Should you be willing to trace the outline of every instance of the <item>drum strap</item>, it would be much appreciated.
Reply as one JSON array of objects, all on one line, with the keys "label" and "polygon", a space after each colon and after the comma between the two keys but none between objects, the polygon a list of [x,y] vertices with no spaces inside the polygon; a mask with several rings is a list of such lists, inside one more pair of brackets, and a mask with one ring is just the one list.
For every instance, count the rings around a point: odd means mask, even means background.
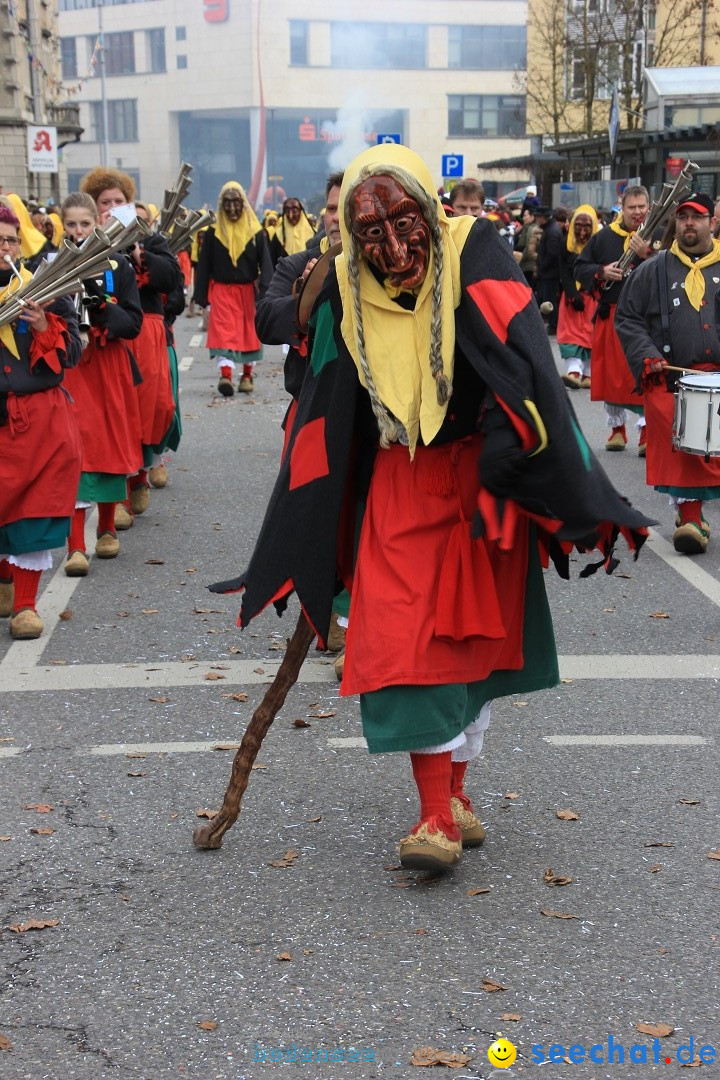
[{"label": "drum strap", "polygon": [[662,250],[655,256],[657,269],[661,324],[662,344],[662,351],[667,360],[671,351],[671,341],[669,311],[668,294],[666,272],[666,262],[667,250]]}]

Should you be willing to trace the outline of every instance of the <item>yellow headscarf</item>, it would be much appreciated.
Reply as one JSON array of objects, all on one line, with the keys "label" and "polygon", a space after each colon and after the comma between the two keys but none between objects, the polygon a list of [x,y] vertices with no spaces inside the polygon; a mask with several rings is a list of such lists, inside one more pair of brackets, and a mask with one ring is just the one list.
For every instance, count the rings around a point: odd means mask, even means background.
[{"label": "yellow headscarf", "polygon": [[44,247],[47,241],[45,236],[33,226],[28,210],[19,195],[10,192],[5,197],[11,205],[13,211],[19,219],[20,224],[18,232],[21,241],[20,250],[20,256],[25,259],[33,257]]},{"label": "yellow headscarf", "polygon": [[[11,324],[6,323],[0,327],[0,341],[16,359],[19,359],[19,354]],[[5,288],[0,289],[0,305],[21,288],[16,279],[13,275]],[[18,271],[25,285],[33,276],[26,268],[21,266]]]},{"label": "yellow headscarf", "polygon": [[305,250],[307,243],[315,235],[315,231],[308,219],[304,209],[301,203],[301,216],[297,225],[292,226],[283,213],[276,229],[276,235],[287,255],[291,255]]},{"label": "yellow headscarf", "polygon": [[[218,240],[228,251],[232,263],[235,267],[239,258],[255,235],[263,229],[249,203],[244,189],[237,181],[230,181],[223,185],[219,195],[216,214],[215,235]],[[230,191],[238,192],[241,196],[243,201],[243,207],[240,219],[236,222],[231,222],[224,211],[222,204],[223,197]]]},{"label": "yellow headscarf", "polygon": [[412,458],[419,438],[428,445],[439,430],[446,414],[447,402],[439,403],[439,388],[431,369],[433,295],[435,258],[431,251],[427,274],[417,293],[415,309],[408,312],[391,299],[397,292],[378,282],[352,241],[350,231],[349,198],[359,183],[372,175],[392,174],[413,198],[423,198],[435,204],[443,256],[443,268],[440,303],[442,371],[447,380],[452,380],[454,359],[455,333],[454,311],[460,301],[460,253],[475,219],[469,215],[448,220],[438,197],[428,168],[417,155],[404,146],[384,144],[365,150],[346,168],[340,195],[340,228],[343,250],[335,262],[343,309],[342,336],[356,364],[362,385],[368,387],[358,345],[358,329],[353,290],[348,274],[348,258],[357,260],[360,306],[367,364],[381,404],[404,426]]},{"label": "yellow headscarf", "polygon": [[590,204],[583,204],[574,210],[571,218],[566,241],[566,246],[568,251],[573,254],[580,254],[585,245],[581,245],[577,242],[574,231],[574,225],[577,217],[582,214],[589,216],[591,218],[592,226],[591,236],[601,230],[595,209]]},{"label": "yellow headscarf", "polygon": [[677,257],[682,264],[690,268],[684,282],[686,296],[695,310],[699,311],[704,297],[706,286],[705,279],[702,271],[705,267],[720,262],[720,241],[713,239],[711,250],[695,262],[684,252],[680,248],[676,238],[670,248],[670,252]]},{"label": "yellow headscarf", "polygon": [[50,212],[48,216],[52,222],[53,226],[53,232],[52,243],[55,247],[59,247],[64,235],[64,228],[61,220],[59,216],[56,212]]}]

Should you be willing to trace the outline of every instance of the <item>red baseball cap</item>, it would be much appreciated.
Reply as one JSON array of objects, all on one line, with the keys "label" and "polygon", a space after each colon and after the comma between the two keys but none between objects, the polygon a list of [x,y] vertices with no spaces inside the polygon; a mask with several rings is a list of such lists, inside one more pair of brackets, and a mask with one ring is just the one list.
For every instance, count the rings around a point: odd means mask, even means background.
[{"label": "red baseball cap", "polygon": [[683,207],[687,207],[696,211],[701,214],[708,213],[710,217],[714,216],[714,204],[712,199],[705,193],[690,193],[681,199],[678,204],[676,210],[677,214]]}]

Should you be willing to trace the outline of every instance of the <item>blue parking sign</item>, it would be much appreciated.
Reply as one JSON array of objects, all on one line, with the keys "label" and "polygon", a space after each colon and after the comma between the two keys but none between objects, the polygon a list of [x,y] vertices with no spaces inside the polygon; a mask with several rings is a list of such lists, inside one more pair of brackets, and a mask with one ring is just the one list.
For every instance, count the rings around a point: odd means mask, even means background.
[{"label": "blue parking sign", "polygon": [[464,156],[461,154],[448,154],[442,156],[442,177],[447,179],[456,178],[462,178],[463,174]]},{"label": "blue parking sign", "polygon": [[401,144],[402,139],[400,133],[377,133],[377,144],[387,144],[391,143],[396,144]]}]

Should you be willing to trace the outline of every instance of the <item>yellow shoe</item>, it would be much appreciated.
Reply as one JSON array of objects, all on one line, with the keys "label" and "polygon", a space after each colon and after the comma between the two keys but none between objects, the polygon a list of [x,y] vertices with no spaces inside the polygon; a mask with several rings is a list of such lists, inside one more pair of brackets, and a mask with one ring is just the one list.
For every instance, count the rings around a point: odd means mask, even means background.
[{"label": "yellow shoe", "polygon": [[486,835],[484,827],[478,818],[468,809],[464,805],[461,799],[457,797],[451,797],[451,807],[455,824],[460,828],[462,835],[462,848],[469,848],[478,847],[484,842]]},{"label": "yellow shoe", "polygon": [[673,545],[675,550],[686,555],[694,555],[704,553],[708,547],[709,535],[703,528],[692,522],[688,522],[679,526],[673,534]]},{"label": "yellow shoe", "polygon": [[605,448],[608,451],[625,451],[627,443],[627,437],[624,425],[612,429],[612,432],[606,443]]},{"label": "yellow shoe", "polygon": [[591,389],[591,378],[588,376],[583,376],[581,380],[581,388],[586,389]]},{"label": "yellow shoe", "polygon": [[345,644],[345,629],[338,625],[338,615],[334,612],[332,613],[326,646],[326,651],[333,653],[337,653],[341,652]]},{"label": "yellow shoe", "polygon": [[10,632],[13,639],[18,640],[25,640],[36,639],[40,637],[44,629],[44,625],[37,612],[31,609],[23,609],[12,616],[10,623]]},{"label": "yellow shoe", "polygon": [[131,528],[134,523],[134,518],[122,502],[115,505],[114,518],[114,526],[117,531],[125,531]]},{"label": "yellow shoe", "polygon": [[7,618],[12,615],[14,595],[14,585],[12,580],[8,581],[0,581],[0,618]]},{"label": "yellow shoe", "polygon": [[254,387],[253,377],[243,375],[239,382],[238,387],[238,392],[249,393],[253,391]]},{"label": "yellow shoe", "polygon": [[149,468],[148,476],[150,483],[155,489],[161,489],[167,486],[168,480],[168,475],[166,467],[163,463],[157,466]]},{"label": "yellow shoe", "polygon": [[98,558],[105,559],[110,559],[114,558],[118,555],[120,548],[119,540],[112,532],[106,532],[98,537],[95,547],[95,553]]},{"label": "yellow shoe", "polygon": [[423,821],[411,834],[399,841],[400,864],[407,869],[438,873],[446,872],[456,865],[460,858],[462,851],[461,840],[450,840],[442,830],[431,831]]},{"label": "yellow shoe", "polygon": [[143,483],[131,489],[129,499],[131,512],[135,515],[140,515],[146,511],[149,505],[150,499],[150,489],[148,483]]},{"label": "yellow shoe", "polygon": [[87,576],[89,569],[89,562],[85,552],[79,550],[75,550],[69,554],[64,567],[65,575],[69,577],[82,577]]}]

